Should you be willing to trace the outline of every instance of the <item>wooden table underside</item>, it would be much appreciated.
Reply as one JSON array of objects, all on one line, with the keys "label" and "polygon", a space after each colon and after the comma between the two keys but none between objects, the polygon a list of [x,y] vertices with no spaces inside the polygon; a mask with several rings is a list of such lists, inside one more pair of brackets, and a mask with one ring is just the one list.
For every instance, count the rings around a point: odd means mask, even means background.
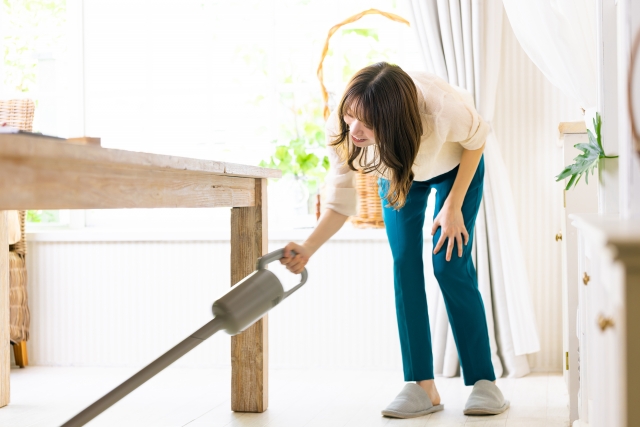
[{"label": "wooden table underside", "polygon": [[[166,208],[171,207],[231,207],[231,286],[255,270],[256,259],[267,252],[267,178],[278,178],[282,175],[278,170],[228,163],[109,149],[93,146],[71,145],[57,139],[20,134],[0,134],[0,242],[7,242],[7,220],[5,210],[50,209]],[[268,405],[268,366],[267,315],[244,332],[232,337],[231,356],[232,370],[231,409],[235,411],[264,412]],[[0,408],[9,404],[10,351],[9,324],[9,270],[8,245],[0,245],[0,343],[5,342],[0,347]]]}]

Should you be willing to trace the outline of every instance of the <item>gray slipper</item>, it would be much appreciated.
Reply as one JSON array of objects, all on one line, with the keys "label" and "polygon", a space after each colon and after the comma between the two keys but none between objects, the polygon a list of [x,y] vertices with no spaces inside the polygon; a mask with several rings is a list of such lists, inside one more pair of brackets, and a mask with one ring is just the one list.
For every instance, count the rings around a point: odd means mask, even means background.
[{"label": "gray slipper", "polygon": [[495,415],[505,412],[509,407],[509,401],[505,400],[500,390],[492,381],[484,380],[478,380],[475,384],[465,406],[464,413],[466,415]]},{"label": "gray slipper", "polygon": [[407,383],[402,390],[388,406],[387,408],[381,411],[382,415],[397,418],[410,418],[417,417],[440,411],[444,409],[444,405],[433,405],[426,391],[416,383]]}]

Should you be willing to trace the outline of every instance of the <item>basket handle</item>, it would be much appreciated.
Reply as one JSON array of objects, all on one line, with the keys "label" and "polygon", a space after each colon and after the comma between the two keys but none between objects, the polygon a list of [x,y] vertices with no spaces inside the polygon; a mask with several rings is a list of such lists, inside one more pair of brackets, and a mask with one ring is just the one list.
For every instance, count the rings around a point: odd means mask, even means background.
[{"label": "basket handle", "polygon": [[322,52],[321,59],[317,71],[317,76],[320,82],[322,95],[324,103],[323,115],[326,121],[330,114],[330,111],[328,105],[328,94],[323,81],[323,62],[328,52],[330,39],[335,32],[340,28],[345,25],[356,21],[367,15],[378,14],[383,16],[396,22],[399,22],[410,26],[409,21],[395,14],[378,10],[372,8],[354,15],[335,25],[329,30]]}]

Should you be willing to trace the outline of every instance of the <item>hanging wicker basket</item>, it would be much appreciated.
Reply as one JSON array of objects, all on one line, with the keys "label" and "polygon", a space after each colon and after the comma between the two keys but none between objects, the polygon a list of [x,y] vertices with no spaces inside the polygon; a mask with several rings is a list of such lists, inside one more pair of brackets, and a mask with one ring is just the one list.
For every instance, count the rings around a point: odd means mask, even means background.
[{"label": "hanging wicker basket", "polygon": [[[378,194],[377,177],[373,174],[365,174],[358,172],[356,179],[356,187],[359,200],[358,215],[350,217],[350,220],[355,227],[362,228],[384,228],[384,222],[382,216],[382,202]],[[317,75],[320,82],[324,105],[323,113],[326,121],[329,116],[330,111],[328,104],[329,96],[323,80],[323,62],[328,52],[330,37],[341,27],[347,24],[354,22],[367,15],[378,14],[399,23],[410,25],[408,21],[397,15],[375,9],[370,9],[356,14],[334,26],[330,29],[325,42],[320,62],[317,71]]]}]

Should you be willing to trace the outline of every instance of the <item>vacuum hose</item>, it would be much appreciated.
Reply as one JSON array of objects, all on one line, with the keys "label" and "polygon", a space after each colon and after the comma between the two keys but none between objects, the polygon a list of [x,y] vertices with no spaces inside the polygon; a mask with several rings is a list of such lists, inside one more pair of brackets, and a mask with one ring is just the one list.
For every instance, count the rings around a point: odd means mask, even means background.
[{"label": "vacuum hose", "polygon": [[301,282],[286,293],[279,279],[271,272],[266,269],[267,264],[284,257],[284,249],[279,249],[258,259],[257,270],[232,287],[227,293],[213,303],[212,311],[216,317],[114,389],[66,422],[60,427],[78,427],[84,425],[163,370],[217,332],[223,330],[231,335],[235,335],[245,330],[262,317],[270,310],[306,283],[308,275],[306,269],[303,269]]}]

